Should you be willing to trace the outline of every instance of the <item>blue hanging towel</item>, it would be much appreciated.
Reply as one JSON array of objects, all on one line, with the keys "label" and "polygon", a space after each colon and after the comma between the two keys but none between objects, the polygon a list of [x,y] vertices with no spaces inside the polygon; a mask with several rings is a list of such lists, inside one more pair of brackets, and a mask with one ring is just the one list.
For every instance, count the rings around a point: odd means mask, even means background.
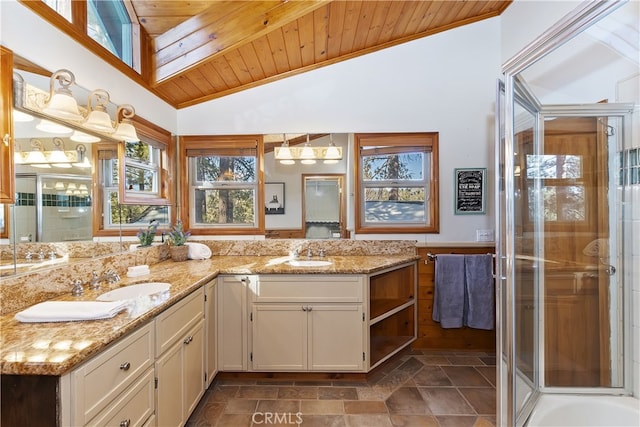
[{"label": "blue hanging towel", "polygon": [[464,255],[458,255],[438,254],[435,264],[435,276],[434,289],[433,320],[440,323],[442,328],[458,328],[463,327],[465,290],[465,259]]},{"label": "blue hanging towel", "polygon": [[493,256],[490,254],[482,255],[466,255],[464,264],[465,276],[465,326],[478,329],[492,330],[495,326],[495,297],[493,273]]}]

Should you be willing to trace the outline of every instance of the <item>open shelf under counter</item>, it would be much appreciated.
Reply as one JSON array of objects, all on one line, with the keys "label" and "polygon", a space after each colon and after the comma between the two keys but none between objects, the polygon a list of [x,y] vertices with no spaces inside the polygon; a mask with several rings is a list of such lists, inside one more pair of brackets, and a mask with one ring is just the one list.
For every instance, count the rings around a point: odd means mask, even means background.
[{"label": "open shelf under counter", "polygon": [[374,367],[378,364],[408,345],[416,339],[415,305],[411,305],[377,322],[370,325],[370,368]]},{"label": "open shelf under counter", "polygon": [[373,368],[407,346],[417,338],[417,262],[412,262],[401,266],[369,276],[368,291],[369,313],[369,369]]}]

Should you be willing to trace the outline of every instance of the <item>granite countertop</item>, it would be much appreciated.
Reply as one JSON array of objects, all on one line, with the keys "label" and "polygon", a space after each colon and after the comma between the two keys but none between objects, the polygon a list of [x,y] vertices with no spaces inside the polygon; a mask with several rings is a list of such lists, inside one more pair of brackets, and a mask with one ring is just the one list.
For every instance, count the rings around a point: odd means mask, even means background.
[{"label": "granite countertop", "polygon": [[373,255],[369,256],[330,256],[322,259],[334,262],[328,267],[292,267],[287,262],[291,257],[245,256],[217,256],[207,260],[193,260],[182,262],[165,261],[152,265],[150,275],[132,278],[125,277],[118,283],[110,286],[104,285],[96,291],[86,288],[82,297],[74,297],[69,294],[55,300],[75,301],[94,301],[100,294],[119,287],[144,282],[167,282],[172,284],[166,299],[139,298],[125,310],[110,319],[76,322],[22,323],[14,319],[15,312],[0,316],[0,373],[4,375],[62,375],[102,350],[112,342],[151,320],[167,308],[220,274],[369,274],[419,259],[416,255],[403,256]]}]

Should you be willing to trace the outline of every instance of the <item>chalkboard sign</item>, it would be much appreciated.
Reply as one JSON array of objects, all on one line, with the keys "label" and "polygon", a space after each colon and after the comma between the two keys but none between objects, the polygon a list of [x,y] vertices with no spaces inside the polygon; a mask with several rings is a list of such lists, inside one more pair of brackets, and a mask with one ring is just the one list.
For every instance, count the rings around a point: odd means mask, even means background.
[{"label": "chalkboard sign", "polygon": [[485,192],[486,168],[455,168],[455,214],[485,214]]}]

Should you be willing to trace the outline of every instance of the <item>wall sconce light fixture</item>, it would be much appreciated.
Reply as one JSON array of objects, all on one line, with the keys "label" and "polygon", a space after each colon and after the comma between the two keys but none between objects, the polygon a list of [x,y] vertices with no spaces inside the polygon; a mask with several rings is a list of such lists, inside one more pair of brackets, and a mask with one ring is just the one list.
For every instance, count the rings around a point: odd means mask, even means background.
[{"label": "wall sconce light fixture", "polygon": [[[65,69],[61,69],[53,73],[50,79],[50,85],[49,96],[42,111],[51,116],[66,120],[79,121],[83,120],[83,116],[80,114],[77,103],[69,87],[75,83],[75,77],[71,71]],[[57,79],[60,87],[55,90],[55,83]]]}]

